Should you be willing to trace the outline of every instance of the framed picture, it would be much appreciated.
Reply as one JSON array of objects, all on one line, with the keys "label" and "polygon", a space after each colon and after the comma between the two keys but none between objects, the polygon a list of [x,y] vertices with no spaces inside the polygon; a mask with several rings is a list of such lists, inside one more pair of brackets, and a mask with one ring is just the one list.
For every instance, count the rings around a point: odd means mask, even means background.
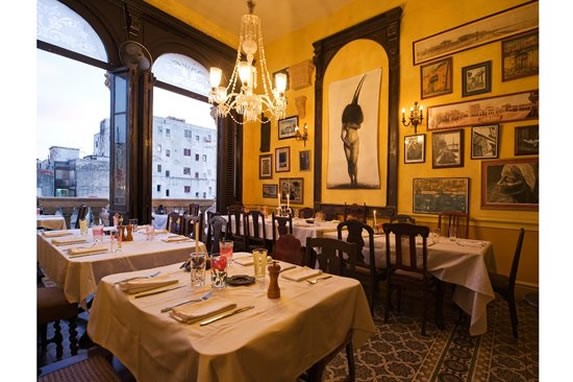
[{"label": "framed picture", "polygon": [[299,170],[302,171],[306,171],[310,170],[310,150],[307,150],[299,152]]},{"label": "framed picture", "polygon": [[278,185],[276,184],[263,184],[262,186],[262,190],[263,198],[277,198],[278,196]]},{"label": "framed picture", "polygon": [[296,128],[298,125],[298,116],[292,116],[287,118],[278,120],[278,138],[283,139],[292,138],[296,136]]},{"label": "framed picture", "polygon": [[515,121],[539,118],[539,93],[537,89],[522,92],[487,98],[478,99],[437,106],[428,107],[428,115],[427,130],[444,129],[493,123],[499,124],[504,122]]},{"label": "framed picture", "polygon": [[264,155],[260,155],[259,158],[259,179],[271,179],[272,177],[272,154],[266,154]]},{"label": "framed picture", "polygon": [[485,126],[480,126],[472,127],[471,132],[471,159],[494,159],[498,157],[499,137],[499,125],[487,125]]},{"label": "framed picture", "polygon": [[279,187],[281,198],[281,203],[287,203],[287,193],[289,196],[289,203],[294,204],[303,204],[303,178],[279,178]]},{"label": "framed picture", "polygon": [[286,172],[290,171],[290,147],[280,147],[275,149],[275,172]]},{"label": "framed picture", "polygon": [[437,214],[444,211],[456,211],[468,213],[469,189],[469,178],[461,177],[446,177],[442,178],[413,178],[413,213]]},{"label": "framed picture", "polygon": [[421,85],[422,83],[421,96],[422,99],[441,95],[451,93],[453,92],[452,87],[452,77],[453,59],[450,57],[439,61],[421,66]]},{"label": "framed picture", "polygon": [[539,155],[539,125],[531,125],[529,126],[523,126],[515,128],[515,155]]},{"label": "framed picture", "polygon": [[425,134],[417,134],[417,135],[404,136],[404,164],[415,163],[425,163]]},{"label": "framed picture", "polygon": [[413,42],[413,64],[416,65],[489,43],[538,28],[539,20],[539,5],[537,1],[531,1],[524,4],[513,7],[478,19],[470,22],[438,33]]},{"label": "framed picture", "polygon": [[537,210],[539,205],[539,187],[538,183],[539,179],[538,162],[538,158],[524,158],[522,159],[499,160],[493,161],[482,161],[481,176],[482,174],[481,195],[481,207],[485,209],[531,210]]},{"label": "framed picture", "polygon": [[464,97],[491,92],[491,79],[492,75],[491,71],[492,61],[488,61],[468,66],[462,68],[462,96]]},{"label": "framed picture", "polygon": [[502,81],[507,81],[528,76],[537,75],[539,71],[539,40],[538,29],[521,35],[509,38],[502,41]]},{"label": "framed picture", "polygon": [[432,168],[463,167],[464,162],[463,159],[463,150],[464,146],[463,137],[463,130],[458,130],[454,131],[432,133]]}]

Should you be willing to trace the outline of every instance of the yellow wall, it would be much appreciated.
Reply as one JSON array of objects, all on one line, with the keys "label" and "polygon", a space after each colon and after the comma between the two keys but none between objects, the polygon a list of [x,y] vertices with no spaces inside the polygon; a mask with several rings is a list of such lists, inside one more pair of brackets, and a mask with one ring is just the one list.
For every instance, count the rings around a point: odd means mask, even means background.
[{"label": "yellow wall", "polygon": [[[307,27],[289,36],[266,45],[267,60],[272,72],[313,58],[313,42],[398,6],[402,7],[400,50],[400,107],[408,107],[421,99],[420,82],[420,65],[412,65],[412,42],[419,39],[526,2],[515,0],[503,0],[492,2],[477,0],[420,0],[375,2],[367,0],[357,0],[329,17]],[[398,212],[412,214],[412,178],[417,177],[470,177],[470,213],[472,227],[470,233],[472,237],[490,240],[494,243],[497,271],[508,273],[519,226],[527,229],[518,278],[520,282],[534,286],[538,284],[538,211],[487,210],[480,207],[481,161],[470,159],[470,129],[464,128],[464,167],[432,170],[431,132],[426,131],[426,121],[417,131],[426,134],[426,162],[421,164],[403,164],[403,136],[413,134],[413,128],[400,127],[398,181]],[[306,117],[299,121],[300,126],[308,122],[310,138],[304,147],[302,142],[291,139],[279,141],[275,121],[271,130],[271,154],[278,147],[291,146],[291,171],[287,173],[273,173],[273,180],[258,180],[258,162],[260,138],[260,126],[244,126],[244,160],[243,200],[246,205],[268,205],[276,208],[276,200],[262,199],[262,183],[277,184],[279,177],[302,177],[304,181],[304,206],[313,206],[313,173],[298,171],[298,152],[305,149],[311,150],[311,169],[314,157],[314,89],[312,85],[300,90],[286,92],[289,102],[287,116],[297,115],[294,98],[303,95],[307,97]],[[453,93],[421,100],[425,107],[461,101],[461,71],[463,67],[488,60],[492,60],[492,92],[472,97],[463,97],[464,101],[476,98],[495,96],[538,88],[538,75],[505,82],[501,82],[501,41],[453,54]],[[385,205],[385,195],[381,192],[322,189],[322,201],[327,203],[364,202],[370,205]],[[537,120],[501,123],[499,159],[514,158],[514,127],[535,124]],[[381,58],[380,52],[366,48],[354,59],[362,64],[359,70],[351,67],[335,71],[334,80],[350,77],[373,67],[372,57]],[[415,215],[420,224],[436,224],[435,215]],[[382,60],[377,64],[383,68],[383,88],[387,73],[387,61]],[[323,135],[323,161],[326,157],[328,137]],[[384,164],[386,151],[381,149],[380,165]],[[385,126],[386,115],[379,120]],[[387,103],[387,99],[381,98],[381,104]],[[327,173],[323,167],[323,177]]]}]

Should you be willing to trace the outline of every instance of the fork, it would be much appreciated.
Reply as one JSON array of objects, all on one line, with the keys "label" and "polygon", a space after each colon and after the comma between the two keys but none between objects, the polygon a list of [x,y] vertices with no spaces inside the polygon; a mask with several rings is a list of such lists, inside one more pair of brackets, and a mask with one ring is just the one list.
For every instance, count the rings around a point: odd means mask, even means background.
[{"label": "fork", "polygon": [[199,302],[207,300],[211,295],[213,291],[209,291],[203,295],[199,298],[192,299],[184,301],[168,307],[161,309],[161,312],[164,313],[169,311],[176,307],[189,303],[194,302]]},{"label": "fork", "polygon": [[145,279],[152,278],[160,274],[162,272],[158,271],[148,275],[142,276],[137,276],[128,278],[115,282],[114,285],[124,282],[130,281],[138,279]]},{"label": "fork", "polygon": [[314,285],[318,283],[316,282],[323,280],[328,279],[332,277],[332,275],[326,275],[328,276],[319,277],[315,279],[311,280],[304,280],[311,285]]}]

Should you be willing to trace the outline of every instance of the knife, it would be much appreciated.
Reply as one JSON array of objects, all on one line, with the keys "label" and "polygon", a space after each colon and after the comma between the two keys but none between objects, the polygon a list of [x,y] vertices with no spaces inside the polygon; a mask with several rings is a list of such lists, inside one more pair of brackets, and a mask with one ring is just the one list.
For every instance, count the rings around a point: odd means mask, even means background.
[{"label": "knife", "polygon": [[135,298],[137,298],[149,296],[158,294],[169,291],[185,287],[187,285],[182,285],[176,287],[162,290],[149,292],[135,295]]},{"label": "knife", "polygon": [[229,313],[228,313],[221,315],[215,317],[201,322],[199,326],[205,326],[217,321],[234,315],[254,308],[254,306],[250,305],[252,306],[248,306],[241,308],[237,309]]}]

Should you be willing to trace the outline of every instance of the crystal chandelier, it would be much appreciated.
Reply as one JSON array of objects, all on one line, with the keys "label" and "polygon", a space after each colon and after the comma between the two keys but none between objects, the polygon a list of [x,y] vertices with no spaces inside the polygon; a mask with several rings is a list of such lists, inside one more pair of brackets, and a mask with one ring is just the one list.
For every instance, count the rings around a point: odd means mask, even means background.
[{"label": "crystal chandelier", "polygon": [[[218,116],[225,117],[234,109],[237,113],[243,115],[243,122],[251,122],[260,121],[259,116],[264,112],[269,114],[276,119],[284,118],[287,101],[285,95],[287,77],[285,73],[276,73],[275,78],[275,88],[272,88],[271,77],[267,69],[266,59],[264,49],[262,32],[259,17],[253,14],[255,4],[253,0],[247,0],[249,14],[242,15],[241,24],[241,30],[236,60],[232,75],[227,87],[220,86],[222,72],[221,68],[211,67],[210,72],[210,78],[211,90],[209,94],[209,102],[216,105],[216,112]],[[262,84],[262,94],[255,94],[259,78]],[[255,55],[258,50],[258,57],[256,62],[260,67],[258,71],[255,65]],[[243,54],[247,60],[242,60]]]}]

